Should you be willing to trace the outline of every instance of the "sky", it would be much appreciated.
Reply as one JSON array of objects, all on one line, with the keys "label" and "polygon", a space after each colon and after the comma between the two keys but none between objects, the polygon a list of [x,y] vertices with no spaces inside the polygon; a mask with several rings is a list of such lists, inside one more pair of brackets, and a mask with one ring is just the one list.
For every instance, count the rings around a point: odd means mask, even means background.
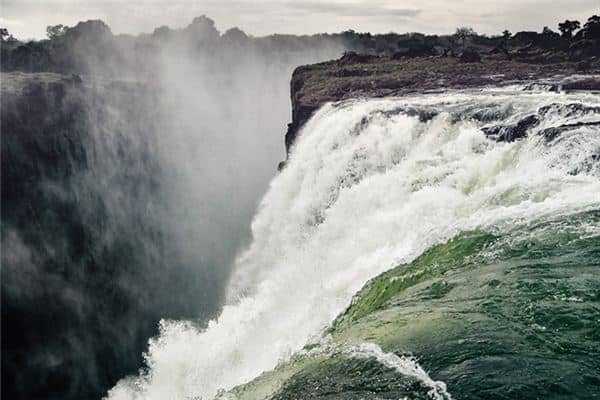
[{"label": "sky", "polygon": [[308,34],[322,32],[338,32],[348,29],[375,33],[398,32],[451,33],[459,26],[470,26],[480,33],[497,34],[505,29],[513,31],[526,30],[540,31],[545,25],[555,29],[557,24],[564,19],[577,19],[583,22],[591,15],[600,13],[600,0],[332,0],[326,1],[308,0],[112,0],[0,0],[0,26],[6,28],[18,39],[45,38],[46,26],[60,24],[71,26],[82,20],[100,19],[107,23],[115,34],[151,32],[158,26],[165,25],[175,28],[187,26],[194,17],[204,14],[215,20],[218,29],[222,31],[235,26],[254,36],[261,36],[274,33]]}]

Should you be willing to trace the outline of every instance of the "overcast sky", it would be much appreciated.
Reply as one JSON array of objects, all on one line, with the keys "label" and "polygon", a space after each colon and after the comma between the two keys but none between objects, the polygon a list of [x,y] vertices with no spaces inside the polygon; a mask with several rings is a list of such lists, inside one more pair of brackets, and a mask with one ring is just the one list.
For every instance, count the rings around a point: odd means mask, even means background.
[{"label": "overcast sky", "polygon": [[327,1],[307,0],[134,0],[128,1],[110,0],[0,0],[0,24],[20,39],[45,37],[46,25],[64,24],[70,26],[81,20],[102,19],[109,25],[115,34],[149,32],[158,26],[182,27],[190,23],[194,16],[205,14],[215,20],[219,30],[223,31],[235,25],[248,33],[257,36],[273,33],[298,33],[337,32],[351,28],[358,31],[383,32],[404,32],[447,33],[452,31],[458,26],[470,26],[480,33],[495,34],[507,29],[512,31],[525,30],[539,30],[546,25],[555,28],[558,22],[567,18],[585,21],[591,14],[600,14],[600,0],[331,0]]}]

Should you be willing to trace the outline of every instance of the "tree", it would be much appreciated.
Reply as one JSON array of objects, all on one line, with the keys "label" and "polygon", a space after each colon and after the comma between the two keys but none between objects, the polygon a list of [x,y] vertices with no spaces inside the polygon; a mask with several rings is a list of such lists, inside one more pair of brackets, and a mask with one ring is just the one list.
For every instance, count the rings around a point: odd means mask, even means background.
[{"label": "tree", "polygon": [[47,26],[46,33],[47,33],[47,37],[52,40],[59,37],[63,36],[66,32],[68,28],[68,27],[64,26],[61,24],[53,26]]},{"label": "tree", "polygon": [[554,33],[555,32],[551,30],[548,26],[544,26],[543,31],[542,29],[542,34],[545,35],[553,35]]},{"label": "tree", "polygon": [[229,29],[224,33],[222,37],[226,40],[233,43],[244,43],[248,38],[247,34],[240,29],[236,27],[234,27]]},{"label": "tree", "polygon": [[566,20],[564,22],[559,24],[558,26],[559,30],[561,33],[563,38],[567,39],[571,39],[575,30],[579,29],[581,25],[579,21],[573,20],[574,21]]},{"label": "tree", "polygon": [[213,42],[217,40],[220,36],[220,32],[216,29],[214,21],[204,15],[194,18],[191,24],[184,29],[191,35],[202,42]]},{"label": "tree", "polygon": [[476,33],[472,28],[468,27],[458,27],[454,35],[461,43],[461,45],[464,49],[467,39],[469,38],[476,35]]},{"label": "tree", "polygon": [[166,39],[170,36],[172,31],[171,30],[168,26],[164,25],[159,27],[158,27],[154,30],[152,35],[157,38],[162,39]]},{"label": "tree", "polygon": [[589,18],[584,26],[583,31],[583,37],[587,39],[600,39],[600,16],[594,15]]},{"label": "tree", "polygon": [[444,56],[447,56],[449,53],[451,56],[455,56],[456,54],[456,44],[457,40],[456,36],[452,35],[453,36],[448,37],[448,40],[450,47],[444,51]]},{"label": "tree", "polygon": [[512,34],[509,30],[505,30],[502,32],[502,36],[504,40],[504,41],[508,41],[511,38]]},{"label": "tree", "polygon": [[9,32],[7,28],[4,28],[0,27],[0,41],[3,42],[17,42],[17,39],[11,34]]}]

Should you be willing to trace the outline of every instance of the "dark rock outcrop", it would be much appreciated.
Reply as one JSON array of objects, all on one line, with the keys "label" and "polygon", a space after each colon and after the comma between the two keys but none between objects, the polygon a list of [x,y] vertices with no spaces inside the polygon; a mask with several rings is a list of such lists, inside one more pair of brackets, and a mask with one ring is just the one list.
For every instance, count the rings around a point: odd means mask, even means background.
[{"label": "dark rock outcrop", "polygon": [[[562,85],[562,89],[566,91],[582,90],[591,91],[600,91],[600,78],[587,78],[583,79],[574,81],[566,83]],[[591,64],[589,64],[590,68],[591,70]]]},{"label": "dark rock outcrop", "polygon": [[377,56],[369,54],[360,54],[353,51],[349,51],[344,53],[342,57],[338,61],[337,59],[338,64],[342,65],[351,64],[355,64],[368,63],[377,60],[378,58]]},{"label": "dark rock outcrop", "polygon": [[158,218],[163,207],[160,163],[156,160],[152,133],[161,132],[155,119],[147,117],[147,110],[156,110],[153,92],[144,85],[129,83],[88,84],[76,76],[10,73],[2,75],[1,109],[2,275],[2,399],[34,399],[97,398],[125,375],[135,373],[141,364],[148,338],[156,334],[158,321],[163,317],[180,318],[197,317],[205,298],[199,291],[198,265],[188,265],[178,257],[171,235]]},{"label": "dark rock outcrop", "polygon": [[[291,77],[292,120],[285,136],[286,148],[289,152],[303,124],[325,103],[360,97],[374,97],[395,96],[415,92],[426,92],[449,88],[460,89],[518,82],[530,82],[560,75],[570,75],[580,73],[580,60],[570,60],[566,53],[552,52],[539,56],[534,45],[534,53],[540,57],[532,59],[522,58],[506,59],[505,55],[491,52],[487,54],[479,53],[468,60],[476,60],[479,55],[481,62],[462,63],[459,59],[451,57],[360,57],[352,55],[341,59],[297,68]],[[600,84],[598,78],[590,77],[567,82],[561,85],[555,85],[554,90],[600,90]],[[495,132],[499,140],[514,140],[522,136],[533,120],[526,120],[503,133]],[[584,59],[587,64],[586,74],[600,74],[600,58],[593,56]],[[528,35],[523,34],[514,40],[526,41]],[[344,70],[358,72],[339,74],[341,63]]]},{"label": "dark rock outcrop", "polygon": [[539,118],[535,115],[531,115],[522,119],[514,125],[488,127],[483,129],[485,135],[499,142],[512,142],[526,136],[529,129],[539,123]]},{"label": "dark rock outcrop", "polygon": [[[578,115],[595,114],[600,113],[600,107],[589,107],[579,103],[573,103],[569,104],[553,104],[539,108],[536,115],[531,115],[523,118],[515,124],[485,127],[483,129],[484,134],[491,139],[501,142],[511,142],[525,137],[529,134],[529,130],[537,126],[542,118],[551,113],[558,113],[566,117],[570,117]],[[564,124],[559,126],[543,129],[538,133],[548,141],[552,141],[562,134],[563,132],[586,126],[598,126],[600,123],[594,121],[589,122],[581,122],[570,124]]]}]

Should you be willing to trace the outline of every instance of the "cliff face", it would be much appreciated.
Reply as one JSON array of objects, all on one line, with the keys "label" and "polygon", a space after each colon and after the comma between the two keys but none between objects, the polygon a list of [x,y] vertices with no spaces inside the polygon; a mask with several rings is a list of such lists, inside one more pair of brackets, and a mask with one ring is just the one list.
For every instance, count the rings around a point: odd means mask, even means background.
[{"label": "cliff face", "polygon": [[82,81],[79,77],[45,73],[38,74],[2,73],[1,159],[2,181],[2,380],[12,384],[2,385],[2,397],[16,399],[97,398],[123,376],[135,372],[139,367],[148,338],[156,333],[158,321],[163,317],[186,318],[197,317],[198,303],[205,300],[198,290],[197,267],[178,258],[173,239],[159,214],[164,207],[162,169],[156,155],[155,135],[164,131],[155,118],[148,118],[148,110],[156,110],[155,99],[146,86],[132,83]]},{"label": "cliff face", "polygon": [[[535,57],[526,51],[522,51],[510,57],[493,53],[481,56],[478,52],[473,63],[468,57],[381,57],[348,53],[339,59],[317,64],[299,67],[294,71],[291,81],[292,121],[288,126],[285,142],[288,153],[295,140],[299,130],[315,111],[325,103],[355,98],[397,96],[413,92],[427,92],[448,89],[461,89],[533,81],[557,76],[579,74],[593,75],[600,73],[600,58],[584,53],[574,58],[559,52],[547,52]],[[594,78],[588,78],[563,86],[563,89],[584,90],[600,90],[600,80]]]},{"label": "cliff face", "polygon": [[[110,158],[95,139],[101,139],[100,120],[110,118],[109,110],[99,103],[98,93],[85,86],[79,78],[46,73],[32,75],[3,73],[2,80],[2,338],[2,379],[13,384],[2,386],[2,398],[59,398],[76,394],[83,398],[92,398],[107,387],[123,373],[136,370],[138,353],[143,351],[146,336],[152,333],[159,317],[121,286],[110,282],[125,282],[127,276],[150,260],[138,250],[137,240],[114,223],[114,208],[107,191],[111,189],[100,182],[111,177],[93,173],[94,166]],[[139,314],[143,323],[131,325],[131,314]],[[115,368],[102,375],[96,372],[110,365]],[[147,187],[152,183],[138,178],[139,186]],[[119,185],[124,192],[133,194],[131,188]],[[127,151],[126,143],[114,143]]]}]

